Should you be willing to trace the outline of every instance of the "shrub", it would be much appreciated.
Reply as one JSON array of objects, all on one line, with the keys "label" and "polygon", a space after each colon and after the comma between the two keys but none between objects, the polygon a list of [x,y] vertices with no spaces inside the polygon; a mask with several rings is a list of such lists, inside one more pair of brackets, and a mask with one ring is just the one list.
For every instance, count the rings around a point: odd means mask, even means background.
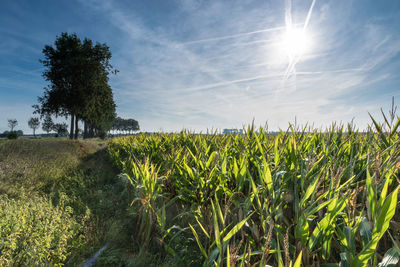
[{"label": "shrub", "polygon": [[14,266],[37,266],[49,264],[54,265],[61,265],[67,258],[73,249],[80,247],[83,243],[80,234],[82,227],[78,221],[72,217],[72,208],[64,206],[62,200],[58,206],[53,206],[51,202],[47,199],[42,197],[23,197],[18,200],[10,199],[6,196],[0,196],[0,262],[6,265]]},{"label": "shrub", "polygon": [[107,137],[107,133],[104,131],[100,131],[98,135],[100,139],[101,138],[103,140],[105,140]]},{"label": "shrub", "polygon": [[7,138],[10,139],[17,139],[18,137],[18,136],[17,132],[13,131],[11,133],[10,131],[7,135]]}]

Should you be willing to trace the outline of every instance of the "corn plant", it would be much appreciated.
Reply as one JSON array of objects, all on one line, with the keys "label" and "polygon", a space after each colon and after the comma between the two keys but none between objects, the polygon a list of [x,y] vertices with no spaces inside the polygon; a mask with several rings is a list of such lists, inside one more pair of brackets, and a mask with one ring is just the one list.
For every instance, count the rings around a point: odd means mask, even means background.
[{"label": "corn plant", "polygon": [[182,264],[201,264],[205,266],[310,266],[317,263],[321,266],[391,266],[399,261],[399,241],[397,237],[400,230],[398,203],[400,155],[398,129],[400,125],[400,119],[389,118],[382,112],[385,122],[381,124],[371,117],[372,123],[367,132],[359,132],[352,123],[346,126],[333,124],[324,131],[318,131],[306,126],[290,125],[287,130],[271,136],[264,128],[247,127],[244,135],[220,135],[216,132],[205,134],[194,134],[186,131],[176,134],[137,135],[133,137],[117,138],[110,141],[108,150],[115,163],[133,186],[135,208],[140,214],[140,237],[146,245],[152,237],[159,236],[167,251],[175,255],[180,244],[172,245],[179,235],[190,243],[191,249],[198,251],[201,257]]}]

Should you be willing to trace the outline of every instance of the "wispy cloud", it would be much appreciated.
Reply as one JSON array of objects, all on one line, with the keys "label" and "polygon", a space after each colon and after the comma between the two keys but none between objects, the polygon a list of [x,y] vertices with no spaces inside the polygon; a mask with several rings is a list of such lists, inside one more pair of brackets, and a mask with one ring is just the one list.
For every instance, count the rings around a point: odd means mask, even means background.
[{"label": "wispy cloud", "polygon": [[[143,130],[179,130],[183,127],[200,130],[210,128],[239,127],[255,118],[257,123],[263,124],[268,121],[271,128],[284,127],[297,116],[298,121],[314,122],[318,125],[325,125],[332,120],[351,120],[355,115],[362,124],[366,122],[367,110],[371,112],[386,103],[388,95],[400,96],[393,84],[400,79],[398,74],[400,45],[399,30],[394,30],[392,23],[398,23],[394,15],[386,21],[378,20],[383,14],[371,15],[369,10],[364,16],[358,9],[362,0],[346,1],[260,1],[256,0],[240,1],[220,1],[180,0],[164,2],[147,1],[139,6],[136,2],[110,1],[80,1],[77,9],[84,9],[88,18],[101,19],[102,30],[93,30],[90,25],[83,24],[79,29],[80,34],[109,44],[113,53],[113,63],[121,72],[111,79],[120,115],[138,119]],[[301,56],[290,61],[282,46],[282,36],[288,24],[306,28],[312,40],[312,47]],[[13,70],[13,77],[37,75],[37,66],[29,69],[22,68]],[[17,78],[10,79],[0,76],[0,82],[20,88],[28,85],[29,79],[17,85]],[[10,43],[8,51],[15,53],[21,44],[22,36],[14,36],[15,43]],[[377,3],[368,0],[366,5],[373,5]]]},{"label": "wispy cloud", "polygon": [[213,38],[209,38],[200,40],[190,41],[181,43],[180,45],[188,45],[197,44],[201,43],[218,41],[236,38],[238,38],[250,35],[261,33],[271,32],[276,31],[280,31],[286,28],[285,26],[280,26],[282,27],[277,27],[260,30],[253,31],[249,32],[236,34],[224,36],[217,37]]},{"label": "wispy cloud", "polygon": [[[371,74],[376,66],[388,60],[397,53],[396,43],[388,37],[382,40],[370,38],[370,43],[346,52],[346,40],[343,45],[320,48],[326,44],[316,43],[313,51],[302,58],[295,59],[287,70],[294,73],[296,64],[295,80],[290,80],[282,86],[281,82],[285,75],[285,67],[287,63],[285,55],[279,55],[276,38],[285,30],[285,26],[273,26],[258,31],[255,24],[253,30],[229,34],[220,30],[224,25],[208,31],[208,35],[214,37],[196,38],[205,36],[201,28],[202,21],[209,18],[207,14],[214,14],[224,8],[232,10],[233,6],[220,4],[209,7],[202,6],[196,21],[185,21],[187,27],[191,27],[198,35],[190,35],[183,40],[166,29],[162,36],[147,26],[137,16],[130,16],[108,4],[106,10],[112,14],[111,19],[134,40],[149,42],[149,47],[138,47],[144,49],[146,64],[139,66],[132,64],[132,77],[122,77],[120,93],[124,100],[141,102],[139,113],[145,123],[149,121],[148,128],[154,128],[151,122],[156,115],[165,119],[163,125],[167,128],[171,121],[178,119],[182,124],[191,125],[194,118],[200,119],[210,126],[222,127],[226,124],[239,126],[255,117],[261,121],[272,117],[276,121],[287,121],[292,119],[294,114],[310,114],[304,117],[311,119],[326,116],[318,110],[322,103],[332,103],[330,99],[337,98],[342,94],[354,90],[356,94],[359,86],[376,83],[388,77],[386,74],[371,79]],[[309,5],[303,5],[303,27],[318,28],[310,17],[314,11],[315,21],[320,22],[333,14],[318,13],[316,1],[312,1]],[[242,29],[246,24],[246,20],[254,11],[256,18],[259,10],[246,10],[248,17],[233,22],[227,16],[220,19],[221,24],[230,24],[229,29],[235,28]],[[272,15],[276,25],[285,19],[286,23],[292,23],[292,17],[289,13],[291,2],[287,0],[286,13]],[[319,29],[321,36],[316,36],[321,40],[327,36],[328,41],[338,39]],[[345,57],[345,53],[352,53],[356,61]],[[313,68],[312,62],[322,61],[317,68]],[[129,84],[135,88],[131,90],[123,89]],[[374,52],[369,51],[370,46],[374,46]],[[339,25],[345,31],[346,24]],[[196,8],[189,11],[196,13]],[[135,53],[131,55],[134,62]],[[294,93],[293,86],[298,89]],[[367,29],[363,35],[368,35]]]}]

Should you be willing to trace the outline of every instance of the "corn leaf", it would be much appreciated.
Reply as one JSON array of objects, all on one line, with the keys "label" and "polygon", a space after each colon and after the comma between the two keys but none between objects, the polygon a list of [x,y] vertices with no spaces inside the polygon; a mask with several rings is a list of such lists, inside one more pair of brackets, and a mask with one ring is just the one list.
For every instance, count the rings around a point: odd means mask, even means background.
[{"label": "corn leaf", "polygon": [[191,229],[197,243],[200,250],[206,259],[208,258],[207,252],[205,250],[200,241],[197,233],[191,224],[189,222],[189,225]]},{"label": "corn leaf", "polygon": [[296,226],[295,231],[295,237],[300,239],[300,240],[305,246],[307,242],[309,235],[309,225],[305,216],[301,216]]},{"label": "corn leaf", "polygon": [[252,214],[251,215],[241,221],[237,224],[227,233],[223,239],[223,241],[224,243],[230,240],[243,226],[251,216]]},{"label": "corn leaf", "polygon": [[398,253],[395,248],[390,248],[385,254],[382,260],[378,265],[378,267],[395,267],[397,263],[398,263],[400,259],[400,255]]},{"label": "corn leaf", "polygon": [[294,264],[293,263],[293,267],[301,267],[302,252],[301,250]]},{"label": "corn leaf", "polygon": [[280,139],[278,135],[275,139],[274,148],[274,157],[275,169],[278,165],[280,160],[279,153],[279,139]]},{"label": "corn leaf", "polygon": [[399,187],[397,187],[388,197],[385,202],[375,223],[373,230],[372,239],[363,249],[357,256],[356,262],[356,266],[365,266],[374,253],[375,253],[376,247],[379,241],[388,228],[391,220],[395,213],[396,208],[398,191]]},{"label": "corn leaf", "polygon": [[375,187],[374,187],[372,178],[369,172],[368,168],[367,167],[366,174],[367,172],[366,183],[366,187],[367,193],[368,203],[367,203],[371,218],[372,218],[372,221],[375,221],[376,217],[376,205],[377,199]]},{"label": "corn leaf", "polygon": [[217,212],[214,205],[213,201],[211,201],[213,213],[214,232],[215,236],[215,241],[218,248],[220,249],[222,248],[221,243],[220,234],[219,225],[217,217]]},{"label": "corn leaf", "polygon": [[390,136],[393,136],[396,132],[398,128],[400,125],[400,116],[397,121],[393,127],[390,133]]},{"label": "corn leaf", "polygon": [[389,147],[389,143],[386,138],[381,127],[375,120],[371,115],[370,113],[369,115],[371,119],[372,119],[373,123],[374,124],[376,129],[378,132],[381,139],[386,146],[386,147],[384,148]]}]

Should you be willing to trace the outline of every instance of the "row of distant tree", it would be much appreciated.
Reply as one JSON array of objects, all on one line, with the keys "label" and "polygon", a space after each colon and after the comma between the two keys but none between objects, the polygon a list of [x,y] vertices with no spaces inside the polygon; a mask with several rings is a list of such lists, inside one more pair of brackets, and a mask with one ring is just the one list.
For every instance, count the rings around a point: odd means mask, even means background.
[{"label": "row of distant tree", "polygon": [[[46,115],[43,120],[41,124],[39,117],[33,117],[28,120],[28,125],[33,131],[33,135],[36,136],[36,131],[42,124],[42,130],[48,134],[54,131],[59,136],[64,136],[68,135],[68,125],[65,123],[54,123],[50,115]],[[111,129],[113,134],[130,134],[140,129],[138,121],[131,119],[125,119],[118,117],[114,119]],[[23,133],[20,129],[18,132],[13,131],[18,124],[18,121],[15,119],[8,119],[8,125],[11,131],[6,131],[2,134],[0,134],[0,137],[6,137],[10,133],[15,132],[19,136],[23,135]]]},{"label": "row of distant tree", "polygon": [[139,130],[140,129],[138,121],[137,121],[133,119],[125,119],[118,117],[114,120],[114,121],[111,129],[113,134],[131,134],[131,133]]},{"label": "row of distant tree", "polygon": [[[51,117],[47,115],[42,123],[42,130],[46,132],[48,135],[51,131],[56,133],[60,136],[64,136],[68,134],[68,129],[67,131],[68,125],[65,123],[54,123]],[[0,137],[6,137],[10,134],[13,133],[17,135],[17,136],[21,136],[23,135],[23,131],[22,130],[14,131],[15,127],[18,126],[18,121],[15,119],[9,119],[8,121],[8,125],[10,129],[10,131],[6,131],[1,134],[0,133]],[[33,135],[36,136],[36,131],[40,126],[40,122],[39,118],[35,117],[33,117],[28,120],[28,125],[33,131]]]}]

